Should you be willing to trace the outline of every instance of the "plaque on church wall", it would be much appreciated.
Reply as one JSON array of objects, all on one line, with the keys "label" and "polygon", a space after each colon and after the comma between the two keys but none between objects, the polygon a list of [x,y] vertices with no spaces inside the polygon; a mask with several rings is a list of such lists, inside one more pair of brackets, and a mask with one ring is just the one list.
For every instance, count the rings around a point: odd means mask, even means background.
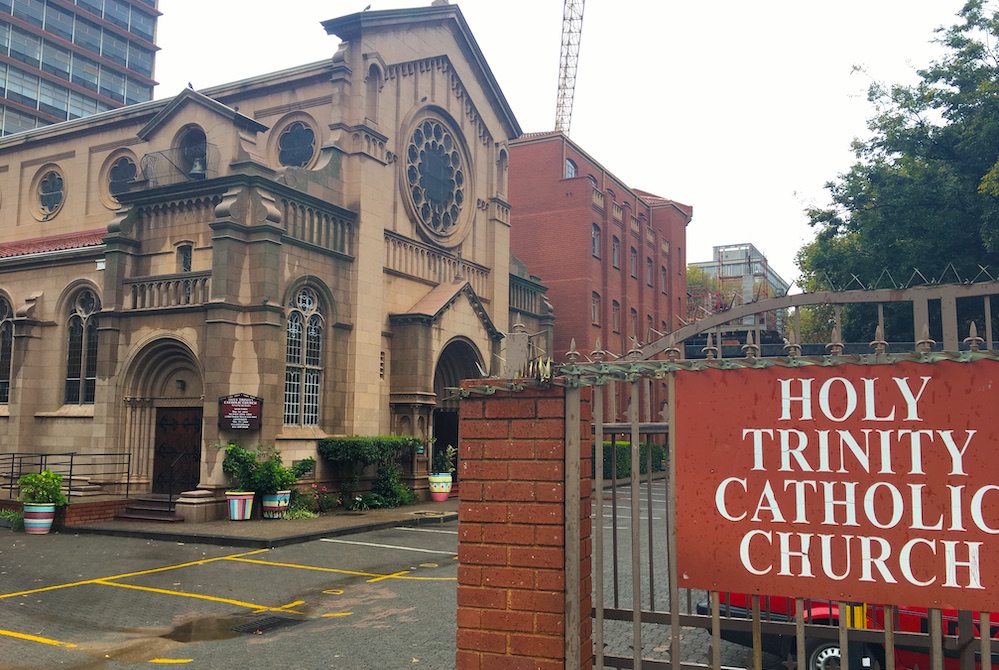
[{"label": "plaque on church wall", "polygon": [[260,426],[263,399],[242,393],[220,397],[219,402],[219,429],[238,430],[258,430]]}]

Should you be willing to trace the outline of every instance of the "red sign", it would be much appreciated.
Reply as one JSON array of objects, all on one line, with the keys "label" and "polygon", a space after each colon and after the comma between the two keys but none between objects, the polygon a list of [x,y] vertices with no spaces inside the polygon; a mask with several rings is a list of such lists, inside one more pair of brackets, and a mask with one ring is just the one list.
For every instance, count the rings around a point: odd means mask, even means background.
[{"label": "red sign", "polygon": [[240,393],[219,398],[219,425],[221,429],[238,430],[259,430],[263,399],[246,394]]},{"label": "red sign", "polygon": [[889,365],[844,365],[676,372],[675,388],[676,502],[678,575],[682,587],[723,591],[978,610],[999,610],[999,366],[994,361],[946,362],[931,363],[902,362]]}]

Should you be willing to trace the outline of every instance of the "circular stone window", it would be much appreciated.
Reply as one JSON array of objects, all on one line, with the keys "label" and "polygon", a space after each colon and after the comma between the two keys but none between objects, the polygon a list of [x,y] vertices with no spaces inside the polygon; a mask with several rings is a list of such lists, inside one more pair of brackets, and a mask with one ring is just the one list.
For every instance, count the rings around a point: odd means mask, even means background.
[{"label": "circular stone window", "polygon": [[282,166],[307,167],[311,162],[315,153],[316,136],[313,129],[301,121],[295,121],[287,126],[279,136],[278,145],[278,156],[279,162]]},{"label": "circular stone window", "polygon": [[435,119],[426,119],[421,122],[413,132],[406,148],[405,180],[416,216],[426,232],[436,240],[442,242],[452,239],[459,231],[464,202],[466,198],[467,166],[457,139],[442,121]]},{"label": "circular stone window", "polygon": [[61,209],[65,199],[65,184],[62,172],[57,166],[49,164],[37,172],[32,183],[31,191],[34,195],[34,202],[31,210],[34,217],[40,221],[47,221],[54,217]]},{"label": "circular stone window", "polygon": [[134,155],[127,151],[112,153],[105,161],[101,169],[100,184],[100,197],[103,204],[108,208],[114,210],[120,206],[118,196],[128,191],[138,175],[138,166]]}]

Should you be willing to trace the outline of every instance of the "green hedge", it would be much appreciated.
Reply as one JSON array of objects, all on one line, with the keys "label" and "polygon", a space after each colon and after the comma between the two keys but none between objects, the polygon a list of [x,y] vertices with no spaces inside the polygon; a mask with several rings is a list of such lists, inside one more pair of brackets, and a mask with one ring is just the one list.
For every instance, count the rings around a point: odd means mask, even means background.
[{"label": "green hedge", "polygon": [[391,463],[405,454],[412,454],[422,443],[421,438],[406,436],[382,436],[364,437],[353,436],[325,438],[320,440],[317,447],[319,454],[328,460],[341,464],[360,464],[364,466]]},{"label": "green hedge", "polygon": [[[607,480],[613,479],[612,464],[612,449],[616,450],[617,479],[630,478],[631,470],[631,447],[629,442],[617,442],[613,448],[610,441],[605,441],[603,445],[603,478]],[[654,472],[665,470],[664,465],[666,458],[666,449],[662,444],[652,443],[651,447],[652,451],[652,468]],[[640,443],[639,448],[640,458],[639,467],[641,475],[647,473],[649,443]],[[595,458],[594,466],[593,476],[595,476]]]}]

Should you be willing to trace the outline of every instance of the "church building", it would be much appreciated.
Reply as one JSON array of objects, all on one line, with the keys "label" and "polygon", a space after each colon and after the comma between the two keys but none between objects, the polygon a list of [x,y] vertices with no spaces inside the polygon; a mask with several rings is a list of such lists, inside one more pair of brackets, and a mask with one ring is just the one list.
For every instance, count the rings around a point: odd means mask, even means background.
[{"label": "church building", "polygon": [[[186,89],[172,99],[144,103],[0,138],[0,456],[21,452],[125,457],[134,491],[220,491],[226,485],[217,444],[231,439],[276,446],[287,463],[316,454],[317,440],[334,435],[412,435],[457,443],[457,403],[451,391],[463,379],[501,373],[506,335],[518,323],[549,347],[552,318],[544,287],[510,256],[509,145],[521,129],[458,8],[437,0],[429,8],[359,12],[325,22],[333,55],[327,60],[200,91]],[[427,453],[405,465],[411,486],[425,482]]]}]

